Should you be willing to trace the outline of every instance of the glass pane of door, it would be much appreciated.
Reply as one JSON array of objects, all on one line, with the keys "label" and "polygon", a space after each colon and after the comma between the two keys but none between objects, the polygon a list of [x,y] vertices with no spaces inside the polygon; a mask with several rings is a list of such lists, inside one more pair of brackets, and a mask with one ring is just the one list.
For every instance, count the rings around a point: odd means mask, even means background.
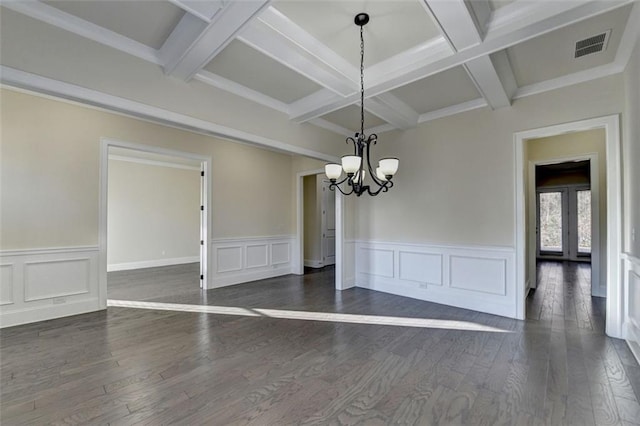
[{"label": "glass pane of door", "polygon": [[582,190],[576,191],[577,195],[577,217],[578,253],[591,253],[591,190]]},{"label": "glass pane of door", "polygon": [[563,252],[563,235],[562,192],[541,192],[539,195],[539,214],[540,232],[539,236],[540,240],[540,252]]}]

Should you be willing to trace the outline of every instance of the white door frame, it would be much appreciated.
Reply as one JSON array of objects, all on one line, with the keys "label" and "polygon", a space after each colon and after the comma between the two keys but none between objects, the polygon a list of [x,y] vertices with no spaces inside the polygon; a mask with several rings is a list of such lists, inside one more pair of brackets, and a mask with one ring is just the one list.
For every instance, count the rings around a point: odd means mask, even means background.
[{"label": "white door frame", "polygon": [[[296,229],[296,245],[292,273],[300,275],[304,273],[304,188],[303,178],[306,176],[324,174],[324,169],[315,169],[317,170],[304,171],[296,174],[296,220],[297,224]],[[335,288],[339,290],[344,289],[344,281],[343,277],[344,271],[343,263],[344,225],[343,196],[339,191],[335,191],[336,195],[335,211],[336,217],[336,239],[335,268]]]},{"label": "white door frame", "polygon": [[124,148],[139,151],[185,158],[201,162],[201,168],[205,173],[202,202],[206,219],[201,225],[201,235],[204,240],[202,250],[204,261],[201,267],[203,277],[202,286],[206,290],[211,281],[209,264],[211,266],[211,252],[209,248],[212,225],[212,218],[210,206],[212,182],[211,178],[212,162],[211,157],[153,146],[134,143],[108,138],[100,138],[100,145],[99,223],[99,299],[101,308],[106,309],[107,305],[107,243],[108,181],[108,160],[110,147]]},{"label": "white door frame", "polygon": [[536,166],[562,163],[576,161],[590,161],[591,216],[592,243],[591,262],[591,281],[592,285],[591,294],[595,296],[605,296],[602,290],[600,271],[600,201],[598,153],[586,153],[568,157],[558,157],[547,160],[537,160],[529,161],[529,175],[528,189],[529,211],[529,222],[528,227],[529,245],[527,249],[529,265],[531,265],[530,274],[527,278],[527,282],[530,288],[536,288],[537,280],[537,272],[535,267],[537,258],[537,246],[536,223],[537,215],[536,172]]},{"label": "white door frame", "polygon": [[527,192],[525,173],[524,143],[530,139],[553,136],[561,134],[596,129],[604,129],[606,137],[607,212],[607,239],[606,243],[607,261],[606,286],[607,290],[606,309],[606,334],[612,337],[622,338],[623,299],[620,270],[621,254],[621,171],[619,114],[612,115],[556,125],[514,133],[515,157],[515,206],[516,284],[516,315],[520,320],[525,318],[526,257],[527,253],[526,240],[526,222],[525,199]]}]

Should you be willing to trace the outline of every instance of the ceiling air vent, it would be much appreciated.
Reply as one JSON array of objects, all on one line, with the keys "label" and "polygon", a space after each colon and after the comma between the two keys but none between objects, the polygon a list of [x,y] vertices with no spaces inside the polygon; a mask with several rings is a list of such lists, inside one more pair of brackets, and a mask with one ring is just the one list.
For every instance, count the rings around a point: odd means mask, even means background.
[{"label": "ceiling air vent", "polygon": [[578,58],[587,55],[603,51],[606,49],[609,37],[611,30],[608,30],[602,33],[576,42],[575,49],[575,58]]}]

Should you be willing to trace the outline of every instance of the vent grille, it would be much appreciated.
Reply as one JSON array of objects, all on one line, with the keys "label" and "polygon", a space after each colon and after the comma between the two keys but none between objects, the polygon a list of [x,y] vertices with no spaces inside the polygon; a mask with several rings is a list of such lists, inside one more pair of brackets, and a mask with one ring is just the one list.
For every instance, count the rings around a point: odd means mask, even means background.
[{"label": "vent grille", "polygon": [[606,49],[609,37],[611,30],[607,30],[606,32],[576,42],[575,49],[575,59],[586,55],[592,54],[603,51]]}]

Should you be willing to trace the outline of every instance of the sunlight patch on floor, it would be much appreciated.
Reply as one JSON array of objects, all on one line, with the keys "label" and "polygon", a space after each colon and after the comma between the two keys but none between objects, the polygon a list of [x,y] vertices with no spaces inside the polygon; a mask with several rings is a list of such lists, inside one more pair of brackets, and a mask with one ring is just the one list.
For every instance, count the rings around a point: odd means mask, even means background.
[{"label": "sunlight patch on floor", "polygon": [[313,321],[334,322],[358,324],[427,328],[454,330],[473,331],[507,333],[511,331],[473,322],[453,320],[367,315],[322,312],[286,310],[221,306],[182,304],[152,302],[117,300],[108,299],[107,306],[118,307],[186,312],[208,313],[213,314],[272,318]]}]

